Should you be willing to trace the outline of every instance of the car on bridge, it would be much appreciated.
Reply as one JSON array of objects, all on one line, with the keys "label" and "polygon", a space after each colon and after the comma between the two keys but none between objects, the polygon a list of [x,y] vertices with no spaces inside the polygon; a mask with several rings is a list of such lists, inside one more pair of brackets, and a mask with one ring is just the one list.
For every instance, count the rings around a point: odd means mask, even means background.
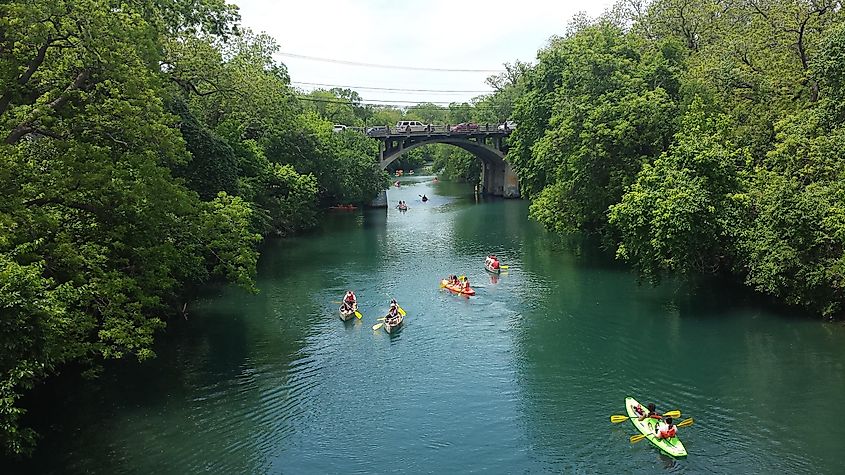
[{"label": "car on bridge", "polygon": [[515,121],[511,120],[508,120],[503,123],[497,126],[498,130],[503,131],[511,131],[515,129],[517,125]]},{"label": "car on bridge", "polygon": [[479,127],[478,124],[469,122],[470,123],[460,123],[455,125],[451,127],[451,132],[467,133],[468,132],[478,131]]},{"label": "car on bridge", "polygon": [[418,121],[398,121],[395,127],[396,132],[404,132],[408,133],[413,132],[419,132],[428,131],[430,126]]},{"label": "car on bridge", "polygon": [[333,132],[342,132],[346,130],[347,128],[347,126],[342,124],[334,124],[333,127]]},{"label": "car on bridge", "polygon": [[388,132],[388,127],[386,126],[371,126],[373,127],[368,127],[366,130],[366,134],[369,136],[373,136],[386,135]]}]

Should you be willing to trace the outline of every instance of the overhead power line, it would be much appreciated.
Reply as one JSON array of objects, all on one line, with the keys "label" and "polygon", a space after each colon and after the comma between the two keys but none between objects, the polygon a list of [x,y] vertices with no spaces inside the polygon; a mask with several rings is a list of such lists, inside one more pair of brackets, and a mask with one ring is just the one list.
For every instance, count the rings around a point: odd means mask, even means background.
[{"label": "overhead power line", "polygon": [[298,99],[305,101],[323,103],[343,104],[352,106],[369,105],[387,106],[406,107],[404,104],[422,105],[425,104],[442,105],[447,106],[453,103],[453,107],[459,107],[472,108],[477,107],[476,105],[460,103],[448,102],[414,101],[387,101],[373,100],[361,101],[353,104],[351,101],[325,99],[299,96]]},{"label": "overhead power line", "polygon": [[354,86],[329,84],[292,81],[291,84],[296,84],[313,86],[342,88],[356,90],[356,89],[367,90],[390,91],[415,92],[444,93],[476,93],[481,94],[494,92],[491,90],[449,90],[427,89],[415,89],[393,88],[362,86]]},{"label": "overhead power line", "polygon": [[277,53],[282,56],[317,61],[339,64],[343,64],[355,66],[389,69],[395,69],[421,71],[444,72],[482,73],[500,73],[505,71],[500,69],[461,69],[437,68],[391,65],[358,62],[309,56],[291,53],[283,53]]}]

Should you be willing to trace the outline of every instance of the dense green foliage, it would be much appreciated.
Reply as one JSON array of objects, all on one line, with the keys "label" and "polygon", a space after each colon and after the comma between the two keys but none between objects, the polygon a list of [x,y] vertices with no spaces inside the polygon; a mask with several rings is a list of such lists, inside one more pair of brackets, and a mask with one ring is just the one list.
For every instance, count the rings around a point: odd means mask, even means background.
[{"label": "dense green foliage", "polygon": [[0,77],[4,86],[0,98],[0,241],[0,443],[9,454],[26,453],[32,446],[36,434],[21,425],[21,397],[42,379],[71,365],[94,375],[103,359],[133,357],[141,360],[152,357],[154,336],[177,311],[183,311],[193,288],[212,281],[233,282],[253,291],[258,241],[266,234],[285,235],[314,226],[320,204],[370,201],[387,183],[385,174],[374,167],[375,144],[359,134],[332,134],[330,122],[305,109],[289,82],[286,68],[271,58],[277,47],[269,37],[238,31],[237,9],[221,0],[164,0],[116,3],[104,0],[12,0],[0,3]]},{"label": "dense green foliage", "polygon": [[434,147],[433,168],[438,171],[447,179],[454,181],[476,184],[480,182],[482,167],[481,161],[476,157],[470,153],[462,149],[447,145],[439,144]]},{"label": "dense green foliage", "polygon": [[533,200],[530,214],[549,228],[561,232],[585,231],[597,233],[645,276],[655,281],[666,273],[734,273],[757,290],[830,317],[841,315],[845,304],[843,264],[845,260],[845,196],[843,188],[845,97],[845,24],[840,1],[750,2],[728,3],[705,0],[657,0],[651,3],[623,2],[597,21],[580,17],[565,36],[553,39],[522,75],[513,113],[518,126],[508,158],[520,177],[522,192]]}]

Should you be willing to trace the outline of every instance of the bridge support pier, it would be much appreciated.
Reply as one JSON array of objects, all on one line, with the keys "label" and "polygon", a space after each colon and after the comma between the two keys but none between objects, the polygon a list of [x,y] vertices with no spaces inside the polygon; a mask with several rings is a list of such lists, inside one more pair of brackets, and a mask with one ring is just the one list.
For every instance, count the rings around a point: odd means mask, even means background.
[{"label": "bridge support pier", "polygon": [[370,204],[370,208],[388,208],[387,195],[387,190],[382,190],[379,194]]},{"label": "bridge support pier", "polygon": [[504,179],[504,184],[503,197],[512,199],[520,197],[518,177],[509,163],[505,161],[504,173],[503,177]]}]

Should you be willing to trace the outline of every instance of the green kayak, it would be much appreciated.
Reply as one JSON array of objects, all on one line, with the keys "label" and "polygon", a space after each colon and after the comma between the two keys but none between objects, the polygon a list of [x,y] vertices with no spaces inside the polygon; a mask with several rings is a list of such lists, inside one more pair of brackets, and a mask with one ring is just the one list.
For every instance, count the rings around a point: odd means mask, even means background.
[{"label": "green kayak", "polygon": [[[647,439],[664,453],[672,457],[686,457],[687,453],[682,443],[676,436],[669,439],[659,439],[654,434],[654,428],[657,422],[654,418],[647,418],[642,421],[638,421],[638,416],[634,408],[641,405],[633,398],[628,396],[625,401],[626,409],[628,416],[635,427],[643,434],[645,434]],[[644,410],[646,406],[642,406]]]}]

